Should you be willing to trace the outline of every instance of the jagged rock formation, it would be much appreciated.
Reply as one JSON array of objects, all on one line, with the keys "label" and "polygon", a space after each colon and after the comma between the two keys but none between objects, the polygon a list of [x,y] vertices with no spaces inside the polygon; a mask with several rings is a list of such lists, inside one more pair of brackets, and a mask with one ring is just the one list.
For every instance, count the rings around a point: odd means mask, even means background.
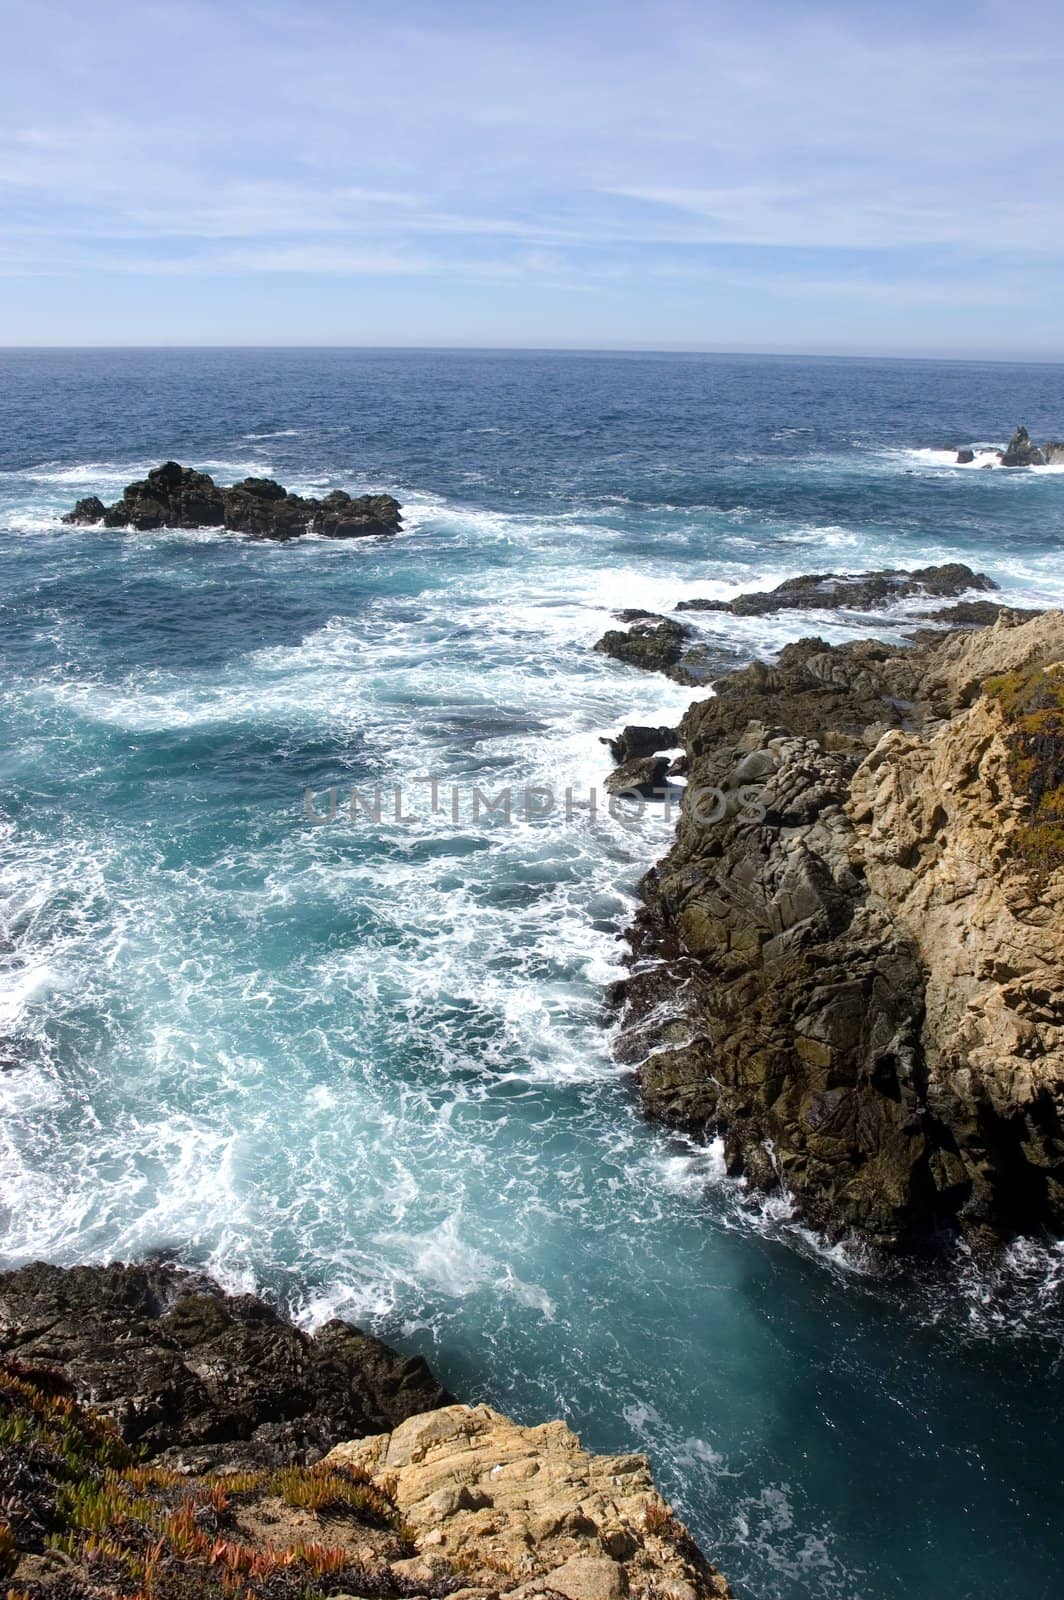
[{"label": "jagged rock formation", "polygon": [[376,1483],[387,1485],[423,1552],[434,1551],[468,1573],[471,1587],[516,1595],[553,1594],[572,1600],[622,1600],[629,1595],[654,1600],[708,1600],[730,1594],[726,1581],[706,1561],[655,1489],[644,1455],[596,1456],[588,1453],[563,1421],[524,1429],[488,1407],[454,1405],[411,1420],[390,1433],[337,1447],[326,1462],[368,1472]]},{"label": "jagged rock formation", "polygon": [[1002,465],[1006,467],[1024,467],[1045,465],[1045,455],[1031,440],[1027,428],[1021,425],[1016,430],[1009,442],[1002,456]]},{"label": "jagged rock formation", "polygon": [[670,758],[662,756],[646,756],[632,759],[620,764],[606,778],[605,787],[609,794],[636,794],[648,797],[663,793],[671,765]]},{"label": "jagged rock formation", "polygon": [[594,649],[619,661],[646,671],[658,671],[680,683],[692,686],[708,683],[730,664],[727,653],[698,643],[692,644],[693,632],[689,627],[660,615],[629,611],[620,614],[620,620],[632,622],[627,630],[611,629],[595,644]]},{"label": "jagged rock formation", "polygon": [[401,504],[388,494],[354,497],[337,490],[319,500],[291,494],[272,479],[248,478],[228,488],[216,485],[210,476],[170,461],[149,472],[147,478],[127,485],[120,500],[108,508],[97,496],[84,497],[62,520],[69,524],[102,524],[109,528],[129,528],[140,531],[168,528],[222,527],[257,538],[283,541],[311,533],[330,538],[351,538],[394,533],[399,531]]},{"label": "jagged rock formation", "polygon": [[[933,1248],[962,1230],[987,1239],[1064,1221],[1064,834],[1053,806],[1064,808],[1064,712],[1044,704],[1056,679],[1046,668],[1064,660],[1064,616],[1050,612],[1030,622],[1005,615],[989,631],[948,634],[916,650],[866,642],[830,647],[815,639],[787,647],[773,668],[759,663],[720,682],[717,696],[692,705],[681,726],[691,777],[675,846],[643,884],[645,907],[632,930],[632,974],[618,986],[620,1058],[636,1065],[648,1113],[687,1130],[723,1132],[729,1166],[763,1189],[784,1185],[806,1217],[827,1231],[854,1233],[887,1251]],[[720,788],[727,803],[699,799]]]},{"label": "jagged rock formation", "polygon": [[524,1429],[485,1407],[452,1404],[421,1362],[408,1362],[344,1323],[329,1323],[313,1340],[289,1327],[252,1296],[228,1297],[206,1279],[165,1266],[60,1269],[39,1264],[0,1276],[0,1576],[22,1600],[110,1600],[132,1592],[167,1600],[328,1600],[336,1595],[381,1600],[492,1600],[501,1593],[554,1593],[580,1600],[709,1600],[731,1593],[655,1491],[644,1456],[591,1456],[562,1422]]},{"label": "jagged rock formation", "polygon": [[953,605],[918,614],[922,620],[947,622],[956,627],[989,627],[1005,612],[1021,620],[1030,620],[1040,615],[1039,610],[1010,607],[1002,603],[990,601],[962,601]]},{"label": "jagged rock formation", "polygon": [[126,1441],[167,1460],[176,1450],[202,1470],[224,1463],[244,1465],[313,1459],[341,1438],[375,1432],[450,1400],[421,1358],[405,1358],[346,1322],[331,1320],[312,1338],[281,1319],[262,1301],[250,1295],[226,1296],[210,1279],[165,1264],[63,1268],[37,1263],[0,1275],[0,1354],[63,1370],[82,1400],[116,1421]]},{"label": "jagged rock formation", "polygon": [[882,608],[904,598],[919,596],[951,598],[970,590],[987,592],[998,587],[984,574],[976,573],[964,563],[950,563],[909,571],[888,569],[857,574],[807,574],[787,580],[773,590],[742,594],[729,601],[696,598],[678,602],[676,609],[724,612],[739,616],[763,616],[787,609],[849,609],[863,611]]},{"label": "jagged rock formation", "polygon": [[679,735],[676,728],[665,726],[626,725],[618,736],[611,738],[604,738],[600,741],[609,746],[614,761],[619,764],[635,759],[652,755],[678,747]]}]

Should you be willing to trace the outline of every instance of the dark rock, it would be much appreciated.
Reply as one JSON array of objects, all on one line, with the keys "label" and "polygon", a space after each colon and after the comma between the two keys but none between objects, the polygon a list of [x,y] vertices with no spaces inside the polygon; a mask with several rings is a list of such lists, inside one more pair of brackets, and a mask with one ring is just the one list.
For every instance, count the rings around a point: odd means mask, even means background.
[{"label": "dark rock", "polygon": [[612,794],[630,793],[652,798],[656,793],[660,796],[664,791],[671,762],[668,757],[652,755],[628,760],[617,767],[605,780],[605,789]]},{"label": "dark rock", "polygon": [[609,746],[614,762],[621,763],[637,758],[656,754],[661,751],[675,748],[679,743],[679,734],[677,728],[662,726],[627,725],[616,738],[601,740]]},{"label": "dark rock", "polygon": [[595,650],[624,663],[648,671],[659,671],[675,681],[692,687],[708,684],[735,663],[736,655],[732,648],[690,642],[693,637],[690,627],[655,614],[647,614],[644,619],[633,624],[627,631],[609,630],[594,646]]},{"label": "dark rock", "polygon": [[[813,638],[787,646],[773,665],[756,663],[717,682],[715,696],[692,704],[681,725],[689,779],[674,846],[640,886],[644,904],[630,930],[629,974],[611,994],[621,1013],[617,1058],[635,1068],[646,1113],[689,1134],[722,1134],[728,1168],[759,1190],[785,1189],[802,1217],[832,1236],[852,1233],[882,1252],[936,1252],[967,1228],[989,1235],[1064,1223],[1060,1124],[1047,1095],[995,1060],[978,1069],[965,1059],[963,1039],[950,1037],[955,1063],[939,1072],[940,1048],[927,1007],[925,963],[912,928],[880,893],[870,894],[854,815],[855,773],[864,773],[864,793],[877,792],[867,759],[875,746],[887,784],[893,756],[883,733],[895,729],[930,730],[971,705],[981,683],[955,670],[960,638],[937,633],[927,650],[863,641],[833,647]],[[905,882],[912,863],[906,855],[906,788],[894,792],[900,835],[876,846]],[[942,797],[941,822],[927,821],[927,862],[936,859],[936,828],[947,826],[949,798]],[[1011,1086],[1006,1112],[993,1073]],[[1041,648],[1058,651],[1059,627]],[[1005,612],[1006,629],[1022,620]]]},{"label": "dark rock", "polygon": [[975,458],[975,452],[970,448],[964,448],[957,451],[956,460],[956,464],[970,464],[974,462]]},{"label": "dark rock", "polygon": [[992,580],[960,562],[911,570],[879,570],[861,574],[810,574],[787,580],[772,591],[741,594],[729,602],[699,599],[678,602],[677,610],[711,610],[741,616],[761,616],[787,609],[850,609],[862,611],[881,608],[913,596],[952,597],[968,590],[991,591],[998,587]]},{"label": "dark rock", "polygon": [[609,629],[594,647],[597,652],[606,654],[619,661],[649,671],[661,671],[672,675],[683,655],[691,634],[689,629],[670,619],[647,613],[644,620],[637,621],[626,631]]},{"label": "dark rock", "polygon": [[103,501],[94,495],[77,500],[74,511],[61,518],[64,523],[73,524],[94,524],[101,521],[104,517],[106,510]]},{"label": "dark rock", "polygon": [[1018,621],[1028,620],[1040,614],[1037,610],[1010,607],[1004,604],[988,601],[962,601],[948,607],[917,614],[924,620],[949,622],[959,627],[990,627],[1003,614]]},{"label": "dark rock", "polygon": [[257,538],[285,541],[311,532],[334,539],[396,533],[400,525],[400,504],[389,495],[352,496],[337,490],[320,500],[292,495],[272,479],[248,478],[228,488],[217,486],[211,477],[170,461],[149,472],[147,478],[127,486],[120,501],[107,509],[96,496],[78,501],[74,511],[63,518],[64,523],[102,523],[107,527],[148,531],[163,527],[178,528],[222,527]]},{"label": "dark rock", "polygon": [[38,1263],[0,1275],[0,1352],[64,1373],[81,1400],[112,1417],[126,1438],[152,1456],[178,1452],[200,1470],[223,1463],[268,1464],[315,1458],[341,1440],[390,1430],[411,1415],[451,1402],[421,1358],[405,1358],[348,1323],[333,1319],[312,1338],[280,1318],[262,1301],[250,1295],[227,1296],[210,1279],[163,1264],[63,1268]]},{"label": "dark rock", "polygon": [[1064,442],[1058,441],[1051,441],[1041,446],[1044,459],[1046,465],[1064,465]]},{"label": "dark rock", "polygon": [[1044,465],[1045,459],[1042,452],[1031,440],[1026,426],[1019,426],[1010,440],[1002,458],[1002,465],[1006,467],[1026,467]]}]

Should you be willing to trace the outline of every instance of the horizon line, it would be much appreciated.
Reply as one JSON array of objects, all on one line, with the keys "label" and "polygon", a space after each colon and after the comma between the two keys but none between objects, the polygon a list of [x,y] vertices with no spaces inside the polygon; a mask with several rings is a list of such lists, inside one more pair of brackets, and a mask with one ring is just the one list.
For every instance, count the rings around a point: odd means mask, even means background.
[{"label": "horizon line", "polygon": [[465,354],[647,356],[679,356],[760,359],[799,359],[833,361],[921,361],[933,363],[1064,366],[1064,353],[1055,355],[947,352],[886,352],[882,350],[755,349],[669,344],[600,345],[471,343],[467,344],[417,344],[320,342],[217,342],[114,343],[75,343],[21,344],[0,342],[0,355],[11,353],[135,353],[232,351],[263,352],[341,352]]}]

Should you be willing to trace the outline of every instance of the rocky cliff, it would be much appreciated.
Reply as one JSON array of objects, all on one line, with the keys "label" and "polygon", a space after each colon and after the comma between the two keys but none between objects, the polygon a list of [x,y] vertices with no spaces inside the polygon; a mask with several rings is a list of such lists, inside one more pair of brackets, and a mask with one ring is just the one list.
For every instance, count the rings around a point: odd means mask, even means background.
[{"label": "rocky cliff", "polygon": [[686,1130],[723,1133],[729,1168],[762,1189],[785,1188],[804,1217],[831,1234],[854,1234],[886,1252],[935,1250],[963,1232],[986,1240],[1064,1222],[1064,824],[1064,732],[1056,664],[1064,661],[1064,616],[1052,612],[1028,621],[1005,614],[987,631],[926,638],[914,649],[868,642],[831,647],[814,638],[786,648],[774,666],[756,664],[721,681],[716,696],[692,705],[681,727],[690,783],[674,848],[643,883],[644,908],[631,931],[631,971],[613,996],[620,1009],[619,1056],[635,1066],[648,1113]]},{"label": "rocky cliff", "polygon": [[0,1574],[18,1600],[113,1600],[126,1594],[160,1600],[322,1600],[355,1595],[368,1600],[492,1600],[500,1594],[556,1594],[579,1600],[713,1600],[730,1592],[653,1487],[646,1458],[591,1456],[562,1422],[524,1429],[488,1408],[455,1405],[421,1360],[406,1359],[349,1324],[334,1320],[312,1338],[289,1325],[253,1295],[227,1296],[207,1279],[164,1265],[61,1268],[38,1264],[0,1275]]}]

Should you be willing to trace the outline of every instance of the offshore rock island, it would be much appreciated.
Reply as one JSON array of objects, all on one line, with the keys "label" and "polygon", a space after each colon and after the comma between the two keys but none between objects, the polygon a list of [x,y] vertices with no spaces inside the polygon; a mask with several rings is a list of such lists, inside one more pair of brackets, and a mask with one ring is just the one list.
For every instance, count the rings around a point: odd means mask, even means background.
[{"label": "offshore rock island", "polygon": [[[619,1059],[636,1067],[645,1110],[654,1118],[697,1135],[723,1134],[728,1169],[761,1191],[784,1190],[802,1217],[830,1236],[858,1238],[884,1254],[937,1252],[961,1236],[985,1243],[1064,1224],[1064,615],[1053,611],[1032,618],[1003,610],[989,630],[920,633],[912,646],[864,641],[832,646],[814,637],[784,647],[774,665],[756,662],[716,682],[714,695],[692,704],[679,729],[690,786],[674,846],[642,883],[643,907],[630,931],[630,975],[616,986]],[[699,789],[728,791],[728,812],[720,821],[699,817]],[[869,575],[911,593],[925,573]],[[960,588],[991,588],[989,581],[969,573]],[[816,578],[782,586],[786,593],[808,592]],[[961,592],[933,581],[928,593]]]},{"label": "offshore rock island", "polygon": [[321,499],[300,497],[269,478],[249,478],[229,487],[218,486],[210,476],[169,460],[126,487],[120,500],[108,507],[96,496],[83,497],[61,521],[69,525],[101,525],[106,528],[136,530],[221,528],[259,539],[286,541],[309,533],[326,538],[345,539],[398,533],[401,523],[401,505],[390,494],[353,497],[339,489]]}]

